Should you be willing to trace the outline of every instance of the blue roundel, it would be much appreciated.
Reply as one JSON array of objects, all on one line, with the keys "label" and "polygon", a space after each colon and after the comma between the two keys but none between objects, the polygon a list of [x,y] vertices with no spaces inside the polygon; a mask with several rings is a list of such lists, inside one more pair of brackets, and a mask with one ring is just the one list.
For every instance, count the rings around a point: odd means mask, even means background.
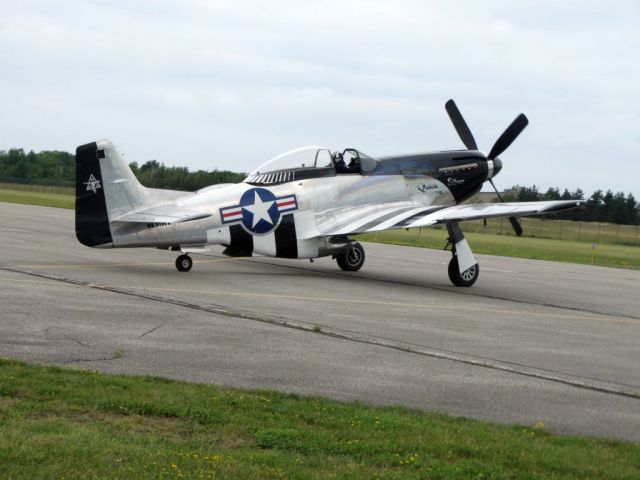
[{"label": "blue roundel", "polygon": [[240,200],[240,206],[242,209],[242,223],[247,230],[256,234],[264,234],[270,232],[278,223],[280,216],[276,198],[274,194],[268,190],[263,188],[253,188],[246,191],[242,196]]}]

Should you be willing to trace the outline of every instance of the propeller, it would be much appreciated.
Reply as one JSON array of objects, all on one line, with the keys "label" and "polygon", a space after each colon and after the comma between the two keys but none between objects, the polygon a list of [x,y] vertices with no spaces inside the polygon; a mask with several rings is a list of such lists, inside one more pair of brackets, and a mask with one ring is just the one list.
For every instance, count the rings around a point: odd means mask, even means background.
[{"label": "propeller", "polygon": [[488,159],[492,160],[504,152],[520,134],[528,124],[528,118],[521,112],[507,128],[497,140],[491,150],[488,156]]},{"label": "propeller", "polygon": [[[521,112],[505,130],[496,141],[491,149],[487,159],[492,161],[501,162],[497,157],[505,151],[528,125],[528,118]],[[451,99],[445,103],[445,108],[460,138],[465,146],[470,150],[478,150],[477,144],[467,124],[454,101]],[[517,236],[521,236],[524,233],[521,225],[516,217],[509,217],[509,220]],[[491,178],[488,179],[494,189],[500,201],[504,201],[502,197]]]},{"label": "propeller", "polygon": [[445,108],[459,136],[466,147],[470,150],[478,150],[478,148],[474,138],[468,126],[452,98],[445,103]]}]

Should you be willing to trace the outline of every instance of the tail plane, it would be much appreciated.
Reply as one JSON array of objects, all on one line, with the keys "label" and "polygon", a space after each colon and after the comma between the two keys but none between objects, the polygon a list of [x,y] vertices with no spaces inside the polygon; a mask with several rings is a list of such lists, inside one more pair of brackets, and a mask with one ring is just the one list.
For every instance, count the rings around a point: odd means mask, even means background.
[{"label": "tail plane", "polygon": [[111,142],[107,140],[101,140],[76,147],[76,212],[75,219],[76,235],[79,241],[86,246],[104,248],[119,246],[124,242],[131,242],[131,236],[144,229],[146,224],[163,223],[179,223],[209,217],[212,213],[198,209],[191,209],[178,206],[176,201],[190,194],[185,192],[147,188],[140,184],[128,165]]}]

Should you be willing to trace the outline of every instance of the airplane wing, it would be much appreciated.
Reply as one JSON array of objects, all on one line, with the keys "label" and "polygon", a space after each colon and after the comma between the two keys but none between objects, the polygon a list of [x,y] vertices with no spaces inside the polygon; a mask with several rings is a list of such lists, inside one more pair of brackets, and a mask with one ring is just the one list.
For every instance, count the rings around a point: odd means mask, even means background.
[{"label": "airplane wing", "polygon": [[321,214],[316,217],[316,227],[320,235],[345,235],[378,231],[390,229],[409,228],[487,218],[523,216],[554,212],[579,206],[584,200],[568,200],[564,201],[555,201],[467,204],[448,206],[418,206],[410,202],[397,202],[393,204],[371,205],[345,209],[338,209]]},{"label": "airplane wing", "polygon": [[178,223],[210,217],[212,214],[208,212],[178,208],[175,204],[166,204],[164,205],[158,205],[130,212],[111,219],[114,222],[152,223]]}]

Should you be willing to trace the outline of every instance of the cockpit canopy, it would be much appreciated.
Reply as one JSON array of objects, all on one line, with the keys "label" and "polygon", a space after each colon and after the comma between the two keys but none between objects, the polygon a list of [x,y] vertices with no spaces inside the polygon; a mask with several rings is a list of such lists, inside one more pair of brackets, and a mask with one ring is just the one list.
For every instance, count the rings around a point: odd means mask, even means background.
[{"label": "cockpit canopy", "polygon": [[[320,146],[308,146],[289,151],[275,157],[261,165],[251,172],[244,182],[255,184],[268,184],[283,183],[295,180],[336,176],[336,166],[334,162],[337,152],[332,153],[328,148]],[[345,149],[344,155],[354,159],[357,169],[356,173],[364,173],[372,171],[375,167],[376,160],[354,149]]]},{"label": "cockpit canopy", "polygon": [[294,169],[313,168],[318,168],[331,166],[331,151],[327,148],[320,146],[308,146],[289,151],[273,158],[258,167],[248,175],[260,175]]}]

